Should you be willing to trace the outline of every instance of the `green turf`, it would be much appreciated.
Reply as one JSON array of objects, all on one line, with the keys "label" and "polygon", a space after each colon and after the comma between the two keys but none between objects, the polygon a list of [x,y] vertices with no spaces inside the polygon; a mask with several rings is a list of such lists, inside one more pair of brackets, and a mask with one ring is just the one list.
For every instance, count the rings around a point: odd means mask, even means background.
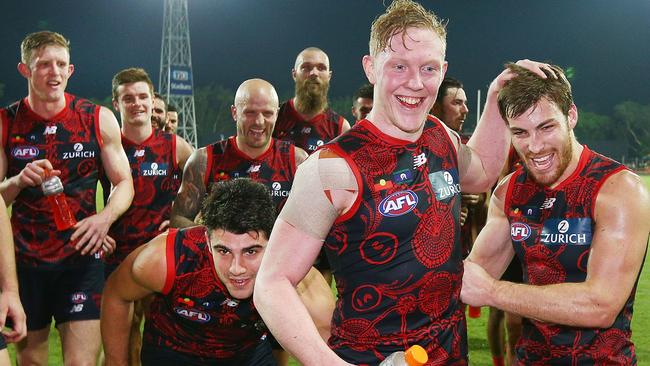
[{"label": "green turf", "polygon": [[[650,364],[650,332],[644,331],[650,328],[650,271],[649,266],[645,266],[640,277],[637,289],[632,326],[633,334],[632,339],[635,344],[639,365],[643,365]],[[488,312],[487,308],[483,308],[480,318],[473,319],[468,318],[468,334],[471,365],[482,366],[487,366],[491,365],[491,356],[487,345],[486,336],[486,325]],[[50,333],[50,352],[49,365],[63,365],[58,333],[54,328]],[[650,189],[650,174],[642,177]],[[14,363],[14,345],[9,345],[10,354]],[[289,364],[294,366],[299,364],[293,360]]]}]

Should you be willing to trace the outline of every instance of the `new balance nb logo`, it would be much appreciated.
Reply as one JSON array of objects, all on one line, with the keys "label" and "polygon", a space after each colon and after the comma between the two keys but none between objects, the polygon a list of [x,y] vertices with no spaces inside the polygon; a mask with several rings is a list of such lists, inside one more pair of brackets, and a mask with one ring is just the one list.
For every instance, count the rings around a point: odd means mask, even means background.
[{"label": "new balance nb logo", "polygon": [[247,171],[247,173],[251,173],[258,172],[260,169],[261,165],[257,164],[258,165],[251,165]]},{"label": "new balance nb logo", "polygon": [[421,154],[414,156],[413,161],[415,169],[416,168],[418,168],[423,165],[427,163],[427,159],[425,153],[421,153]]},{"label": "new balance nb logo", "polygon": [[541,207],[541,209],[548,209],[552,208],[554,203],[556,200],[556,198],[546,198],[542,204]]},{"label": "new balance nb logo", "polygon": [[143,157],[145,153],[145,150],[141,149],[140,150],[136,150],[134,153],[134,157]]},{"label": "new balance nb logo", "polygon": [[57,128],[57,126],[46,126],[43,134],[46,135],[52,135],[56,134]]}]

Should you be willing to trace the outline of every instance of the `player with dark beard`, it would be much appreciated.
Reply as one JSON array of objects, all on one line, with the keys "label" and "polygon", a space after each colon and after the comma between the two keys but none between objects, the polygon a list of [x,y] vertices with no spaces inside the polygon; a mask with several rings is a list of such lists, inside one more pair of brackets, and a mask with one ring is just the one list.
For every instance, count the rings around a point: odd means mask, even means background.
[{"label": "player with dark beard", "polygon": [[[283,103],[280,107],[273,135],[277,139],[289,141],[309,154],[313,153],[316,149],[349,129],[350,125],[346,119],[329,108],[327,98],[332,72],[327,54],[319,48],[313,47],[308,47],[298,54],[292,72],[292,76],[295,82],[295,97]],[[323,275],[327,281],[331,284],[332,272],[323,250],[314,265]]]},{"label": "player with dark beard", "polygon": [[310,47],[305,49],[297,56],[294,68],[292,70],[292,76],[295,82],[295,97],[281,104],[273,136],[279,139],[288,140],[309,153],[313,152],[320,146],[336,137],[350,128],[349,121],[329,108],[327,99],[332,72],[330,68],[329,59],[326,53],[316,47]]}]

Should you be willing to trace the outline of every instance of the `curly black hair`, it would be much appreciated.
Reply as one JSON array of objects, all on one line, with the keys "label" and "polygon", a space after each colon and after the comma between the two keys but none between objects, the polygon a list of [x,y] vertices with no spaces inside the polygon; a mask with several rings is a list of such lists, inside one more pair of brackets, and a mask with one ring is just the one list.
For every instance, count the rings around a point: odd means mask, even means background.
[{"label": "curly black hair", "polygon": [[252,231],[263,233],[268,239],[276,216],[276,210],[267,187],[248,178],[239,178],[216,183],[211,187],[211,192],[204,202],[201,211],[201,222],[210,230],[221,229],[236,234],[244,234]]}]

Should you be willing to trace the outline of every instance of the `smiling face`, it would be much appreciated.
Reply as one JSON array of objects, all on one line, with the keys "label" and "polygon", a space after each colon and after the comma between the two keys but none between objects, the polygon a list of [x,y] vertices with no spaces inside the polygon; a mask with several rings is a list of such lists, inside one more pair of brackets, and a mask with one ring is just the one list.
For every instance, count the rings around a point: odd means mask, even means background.
[{"label": "smiling face", "polygon": [[137,82],[124,84],[117,86],[117,100],[113,101],[114,108],[119,111],[121,120],[123,125],[138,126],[144,126],[150,124],[152,109],[152,97],[149,85],[142,80]]},{"label": "smiling face", "polygon": [[235,99],[235,104],[231,108],[232,117],[236,121],[237,129],[237,145],[243,151],[248,153],[265,151],[269,146],[271,142],[271,138],[277,117],[278,107],[278,98],[274,88],[269,83],[259,79],[252,79],[243,83],[238,90]]},{"label": "smiling face", "polygon": [[165,128],[166,120],[166,108],[165,101],[159,98],[154,97],[153,102],[153,107],[152,111],[151,120],[152,127],[159,129]]},{"label": "smiling face", "polygon": [[574,154],[574,145],[575,139],[572,131],[577,121],[577,110],[574,104],[569,110],[568,116],[563,115],[557,105],[542,97],[539,102],[521,115],[515,118],[509,118],[508,122],[512,136],[512,144],[526,167],[533,180],[542,185],[552,186],[566,179],[573,171],[577,165],[579,158],[578,154]]},{"label": "smiling face", "polygon": [[374,102],[372,110],[367,118],[385,133],[392,136],[406,140],[413,140],[418,138],[421,132],[428,113],[436,100],[438,88],[443,79],[448,65],[444,60],[444,43],[438,34],[431,30],[422,28],[407,28],[404,35],[400,32],[392,36],[388,47],[374,56],[365,56],[363,61],[364,69],[369,80],[374,86]]},{"label": "smiling face", "polygon": [[28,85],[30,96],[34,97],[39,101],[48,103],[64,100],[64,93],[67,85],[67,81],[74,71],[74,67],[70,63],[70,58],[68,50],[63,47],[55,45],[47,45],[35,50],[34,50],[27,64],[21,62],[18,67],[19,71],[28,81]]},{"label": "smiling face", "polygon": [[268,239],[261,232],[251,232],[243,234],[236,234],[220,229],[212,230],[210,237],[210,248],[214,261],[215,268],[218,278],[226,287],[230,295],[236,299],[246,299],[252,296],[256,277]]}]

